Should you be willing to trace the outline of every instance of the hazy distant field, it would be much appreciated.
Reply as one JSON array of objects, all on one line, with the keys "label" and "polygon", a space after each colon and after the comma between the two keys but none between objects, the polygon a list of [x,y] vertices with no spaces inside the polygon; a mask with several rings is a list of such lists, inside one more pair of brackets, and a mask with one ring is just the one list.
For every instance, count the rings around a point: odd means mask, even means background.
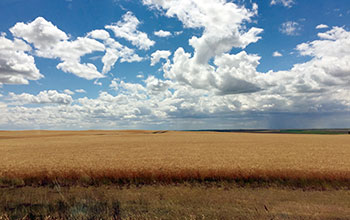
[{"label": "hazy distant field", "polygon": [[12,132],[2,131],[0,135],[0,176],[23,178],[52,178],[83,179],[88,181],[92,178],[123,179],[139,179],[143,181],[178,181],[192,179],[251,179],[248,181],[262,180],[278,178],[283,180],[294,179],[326,179],[349,183],[350,177],[350,135],[312,135],[278,134],[225,133],[209,132],[187,132],[173,131],[165,132],[143,131],[28,131]]}]

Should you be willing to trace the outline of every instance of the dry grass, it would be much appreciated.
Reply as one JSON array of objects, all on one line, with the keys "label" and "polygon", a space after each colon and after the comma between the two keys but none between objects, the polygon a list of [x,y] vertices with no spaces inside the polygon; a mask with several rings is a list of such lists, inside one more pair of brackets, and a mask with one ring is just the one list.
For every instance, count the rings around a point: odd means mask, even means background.
[{"label": "dry grass", "polygon": [[[120,189],[112,186],[90,187],[70,187],[60,188],[38,187],[26,187],[14,189],[6,188],[0,190],[0,220],[19,219],[105,219],[160,219],[239,219],[245,220],[250,219],[282,219],[300,220],[309,219],[319,220],[332,219],[349,219],[350,213],[350,190],[326,191],[309,191],[274,188],[259,188],[255,189],[249,188],[237,188],[215,187],[207,188],[201,184],[195,185],[180,184],[179,186],[145,186],[141,188],[133,186],[127,189]],[[21,218],[25,216],[30,218]]]},{"label": "dry grass", "polygon": [[323,181],[337,183],[343,186],[350,187],[350,135],[316,135],[270,134],[226,133],[204,132],[178,132],[174,131],[164,132],[142,131],[19,131],[14,132],[2,131],[0,135],[0,176],[4,185],[7,181],[19,185],[41,181],[42,184],[55,180],[82,181],[89,184],[104,181],[118,182],[129,181],[151,182],[156,181],[169,182],[199,180],[234,180],[238,182],[242,180],[247,183],[276,181],[287,183],[299,184]]}]

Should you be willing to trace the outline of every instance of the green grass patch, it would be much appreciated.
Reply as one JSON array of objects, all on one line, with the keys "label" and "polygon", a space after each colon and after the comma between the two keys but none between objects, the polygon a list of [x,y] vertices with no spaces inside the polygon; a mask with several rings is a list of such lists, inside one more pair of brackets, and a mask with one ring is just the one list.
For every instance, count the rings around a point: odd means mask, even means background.
[{"label": "green grass patch", "polygon": [[335,134],[348,134],[348,131],[344,130],[301,130],[297,129],[293,130],[294,129],[290,129],[286,130],[280,130],[280,133],[293,134],[328,134],[326,135]]}]

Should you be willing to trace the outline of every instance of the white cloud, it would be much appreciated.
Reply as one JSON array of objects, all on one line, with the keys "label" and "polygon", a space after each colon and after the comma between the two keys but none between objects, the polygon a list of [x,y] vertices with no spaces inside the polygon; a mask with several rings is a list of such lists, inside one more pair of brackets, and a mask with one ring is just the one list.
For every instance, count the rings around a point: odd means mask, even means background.
[{"label": "white cloud", "polygon": [[109,87],[114,90],[118,90],[119,88],[119,79],[118,78],[114,78],[111,82],[111,85],[110,83]]},{"label": "white cloud", "polygon": [[275,5],[280,4],[284,6],[285,7],[291,8],[293,4],[295,4],[294,0],[271,0],[270,5]]},{"label": "white cloud", "polygon": [[25,39],[28,43],[33,43],[36,48],[44,51],[51,50],[57,44],[62,41],[68,40],[69,39],[68,35],[59,29],[50,22],[41,17],[37,17],[33,22],[26,24],[22,22],[17,23],[14,27],[10,28],[11,33],[15,36]]},{"label": "white cloud", "polygon": [[182,31],[175,31],[174,34],[175,35],[177,36],[182,34],[184,32]]},{"label": "white cloud", "polygon": [[319,58],[327,56],[337,57],[342,58],[348,56],[350,52],[350,33],[343,28],[339,27],[333,27],[332,29],[326,32],[318,34],[319,40],[301,44],[297,46],[297,50],[298,49],[302,55],[307,55],[317,57]]},{"label": "white cloud", "polygon": [[155,42],[149,39],[147,34],[138,30],[137,29],[140,24],[140,21],[134,16],[132,12],[129,11],[122,17],[122,21],[118,21],[117,23],[105,26],[106,29],[110,29],[114,32],[114,36],[124,38],[132,43],[132,44],[140,49],[147,50],[152,46],[156,43]]},{"label": "white cloud", "polygon": [[98,80],[97,78],[94,82],[94,85],[102,86],[102,83],[98,81]]},{"label": "white cloud", "polygon": [[66,61],[57,65],[57,68],[62,70],[62,71],[70,73],[74,73],[77,76],[89,80],[105,77],[99,73],[95,65],[94,65],[90,63],[82,64],[78,62],[72,62]]},{"label": "white cloud", "polygon": [[120,59],[120,62],[130,62],[128,63],[135,62],[139,62],[143,60],[139,55],[135,54],[134,50],[122,45],[118,42],[111,38],[109,38],[104,42],[106,46],[107,47],[106,52],[102,59],[103,64],[104,64],[102,72],[105,73],[109,72],[116,62]]},{"label": "white cloud", "polygon": [[150,76],[145,80],[147,92],[151,93],[152,94],[157,94],[163,92],[164,92],[168,89],[170,85],[170,81],[164,81],[157,78],[153,76]]},{"label": "white cloud", "polygon": [[[56,67],[62,71],[72,73],[79,77],[91,80],[105,77],[104,74],[108,73],[118,60],[121,62],[139,62],[143,60],[139,55],[135,54],[134,50],[127,47],[112,39],[107,31],[100,29],[91,31],[84,37],[79,37],[74,40],[70,40],[68,35],[46,20],[41,17],[39,17],[33,21],[27,24],[22,23],[18,23],[10,29],[14,36],[22,38],[28,42],[33,44],[35,48],[35,52],[37,56],[48,58],[58,58],[62,61]],[[123,21],[118,22],[116,26],[109,26],[113,30],[118,32],[117,36],[123,37],[130,36],[130,40],[144,49],[155,43],[149,41],[146,34],[137,30],[136,29],[140,22],[130,12],[123,16]],[[97,51],[101,52],[106,51],[102,59],[104,65],[101,74],[97,69],[95,65],[91,63],[81,63],[81,57]],[[102,43],[96,40],[102,40]]]},{"label": "white cloud", "polygon": [[218,56],[214,59],[215,66],[207,64],[203,65],[203,64],[198,65],[190,56],[190,54],[185,52],[183,48],[179,48],[174,54],[172,64],[166,63],[164,69],[165,73],[164,76],[169,79],[185,84],[189,85],[194,88],[211,91],[212,90],[219,94],[228,94],[249,93],[259,91],[259,86],[254,85],[255,78],[257,74],[256,70],[260,57],[255,55],[250,55],[243,51],[235,55],[225,54]]},{"label": "white cloud", "polygon": [[171,32],[162,30],[158,30],[160,31],[155,31],[154,34],[155,35],[159,37],[168,37],[172,35]]},{"label": "white cloud", "polygon": [[140,96],[144,97],[143,93],[147,91],[146,90],[141,84],[135,83],[128,83],[124,81],[120,81],[119,84],[119,89],[125,93],[131,94],[134,95],[142,95]]},{"label": "white cloud", "polygon": [[296,36],[300,34],[301,28],[300,24],[296,22],[292,21],[288,21],[284,23],[283,22],[279,30],[284,34],[291,36]]},{"label": "white cloud", "polygon": [[76,94],[72,91],[68,89],[66,89],[65,88],[64,93],[69,95],[73,95]]},{"label": "white cloud", "polygon": [[155,52],[151,54],[151,66],[153,66],[159,62],[161,60],[159,59],[164,59],[168,60],[168,58],[171,54],[171,52],[167,50],[159,50],[155,51]]},{"label": "white cloud", "polygon": [[139,74],[135,77],[140,78],[144,78],[144,75],[143,74]]},{"label": "white cloud", "polygon": [[87,92],[83,89],[76,89],[75,92],[78,93],[85,93]]},{"label": "white cloud", "polygon": [[15,38],[13,41],[8,39],[3,35],[0,38],[0,84],[29,84],[28,80],[38,80],[44,77],[36,67],[34,57],[28,54],[27,52],[31,51],[31,47],[23,41],[19,39]]},{"label": "white cloud", "polygon": [[283,56],[280,52],[276,51],[274,52],[273,52],[272,56],[275,57],[282,57]]},{"label": "white cloud", "polygon": [[316,29],[322,29],[329,28],[329,26],[324,24],[320,24],[316,26]]},{"label": "white cloud", "polygon": [[90,32],[87,35],[87,37],[90,37],[95,39],[104,40],[108,40],[106,39],[110,38],[110,36],[108,32],[104,30],[94,30]]},{"label": "white cloud", "polygon": [[65,72],[69,72],[86,79],[92,79],[104,77],[92,63],[80,63],[80,58],[85,55],[97,51],[104,51],[105,49],[104,45],[96,40],[85,37],[79,37],[75,40],[69,40],[69,38],[66,34],[51,23],[41,17],[37,17],[34,21],[26,24],[22,23],[18,23],[10,29],[11,32],[15,37],[22,38],[28,42],[33,44],[36,49],[35,52],[37,56],[48,58],[58,58],[63,62],[57,65],[57,68],[61,69]]},{"label": "white cloud", "polygon": [[350,107],[350,101],[346,96],[350,91],[348,87],[350,80],[350,63],[347,61],[350,60],[350,33],[339,27],[334,27],[332,30],[319,34],[320,40],[299,44],[297,48],[301,55],[313,57],[310,61],[294,65],[292,69],[288,71],[269,72],[263,77],[266,83],[266,87],[271,94],[279,94],[287,98],[290,103],[288,109],[290,111],[336,111],[345,110]]},{"label": "white cloud", "polygon": [[248,45],[257,41],[261,38],[258,35],[264,30],[254,27],[247,30],[243,27],[244,22],[250,22],[252,17],[257,14],[257,5],[253,3],[253,8],[250,10],[243,7],[239,6],[234,3],[221,0],[206,1],[184,0],[176,0],[172,1],[160,0],[143,0],[143,3],[148,6],[157,8],[159,10],[165,11],[165,15],[169,17],[177,17],[183,24],[185,28],[203,28],[203,34],[200,38],[193,36],[189,41],[190,45],[194,48],[195,52],[194,57],[197,63],[205,64],[211,57],[230,51],[233,47],[244,48]]},{"label": "white cloud", "polygon": [[29,93],[16,94],[11,92],[9,93],[9,97],[8,99],[16,103],[17,104],[62,104],[67,105],[73,102],[73,100],[71,96],[67,94],[57,92],[56,90],[43,90],[45,91],[41,91],[38,95],[27,94]]},{"label": "white cloud", "polygon": [[[38,95],[9,93],[11,103],[0,103],[0,127],[13,126],[23,127],[37,125],[50,128],[72,128],[67,126],[78,125],[87,128],[142,128],[142,126],[162,126],[166,129],[200,128],[218,125],[228,128],[232,126],[243,127],[280,127],[284,116],[287,124],[294,126],[300,123],[310,126],[318,126],[322,115],[332,113],[342,125],[350,124],[349,118],[336,115],[349,116],[350,102],[350,33],[343,28],[335,27],[328,31],[318,34],[318,40],[300,44],[296,48],[300,55],[309,56],[309,61],[294,65],[290,70],[262,73],[257,72],[260,56],[253,54],[249,54],[243,50],[235,54],[228,53],[233,47],[244,48],[251,39],[258,38],[257,34],[247,40],[245,34],[249,32],[245,28],[245,22],[249,22],[250,18],[247,14],[257,14],[255,6],[250,10],[236,6],[233,2],[214,1],[210,12],[208,2],[182,1],[143,0],[145,4],[151,5],[165,12],[167,16],[177,17],[189,28],[203,28],[203,35],[191,39],[190,44],[194,49],[194,54],[187,52],[182,48],[178,48],[171,59],[165,54],[166,61],[163,65],[164,77],[150,76],[138,83],[132,83],[117,79],[110,81],[111,94],[102,90],[97,98],[86,97],[74,100],[69,95],[52,91],[42,91]],[[130,51],[130,56],[122,56],[123,46],[111,38],[100,39],[106,49],[117,50],[105,56],[104,65],[111,68],[118,59],[125,61],[135,53]],[[80,49],[77,42],[70,46],[73,53],[69,56],[72,60],[90,49]],[[321,115],[314,123],[304,122],[303,115],[312,114],[312,118]],[[43,104],[56,103],[65,105],[15,106],[17,104]],[[214,35],[215,31],[217,38],[209,39],[208,45],[195,43]],[[160,53],[151,57],[151,63],[157,63],[162,55]],[[24,53],[31,50],[23,43],[19,50]],[[67,57],[64,52],[56,52],[50,56]],[[225,16],[233,19],[237,23],[231,25]],[[210,54],[207,58],[201,57],[207,49]],[[212,28],[214,21],[225,21]],[[210,45],[215,45],[221,49],[211,49]],[[112,58],[116,53],[118,57],[114,62]],[[188,5],[189,11],[182,4]],[[93,38],[92,34],[85,38]],[[292,115],[299,117],[288,117]]]},{"label": "white cloud", "polygon": [[[261,38],[257,35],[262,32],[262,29],[253,27],[248,30],[244,27],[245,22],[250,22],[252,17],[257,14],[257,5],[253,3],[253,8],[250,10],[230,2],[216,0],[211,2],[203,2],[182,0],[172,1],[163,1],[143,0],[144,4],[157,8],[159,10],[165,10],[165,15],[169,17],[176,17],[188,28],[204,28],[202,36],[198,37],[193,37],[189,40],[189,44],[194,48],[194,54],[186,53],[183,48],[178,48],[174,54],[172,61],[168,60],[163,66],[164,73],[164,77],[180,83],[188,85],[196,89],[201,89],[215,92],[217,94],[227,94],[255,92],[261,89],[257,86],[245,79],[253,79],[256,74],[255,68],[259,63],[260,57],[242,52],[235,55],[225,54],[234,47],[240,48],[244,48],[249,44],[255,42]],[[159,56],[155,52],[151,65],[155,64]],[[208,64],[208,61],[214,57],[215,66]]]}]

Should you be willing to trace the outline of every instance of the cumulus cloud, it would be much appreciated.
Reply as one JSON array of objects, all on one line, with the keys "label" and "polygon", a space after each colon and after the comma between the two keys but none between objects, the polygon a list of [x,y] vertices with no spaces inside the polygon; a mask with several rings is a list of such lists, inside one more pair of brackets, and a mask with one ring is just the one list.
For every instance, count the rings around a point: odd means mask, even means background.
[{"label": "cumulus cloud", "polygon": [[102,86],[102,82],[99,82],[98,79],[94,81],[94,85]]},{"label": "cumulus cloud", "polygon": [[159,59],[164,59],[168,60],[168,58],[171,54],[171,52],[167,50],[159,50],[155,51],[155,52],[151,54],[151,66],[153,66],[159,62],[161,60]]},{"label": "cumulus cloud", "polygon": [[15,36],[25,39],[28,43],[33,43],[36,48],[43,51],[52,50],[52,46],[53,47],[62,41],[68,40],[69,38],[67,34],[59,29],[54,25],[50,22],[41,17],[38,17],[32,22],[26,24],[22,22],[17,23],[15,26],[10,29],[11,33]]},{"label": "cumulus cloud", "polygon": [[301,28],[300,24],[296,22],[292,21],[288,21],[284,23],[282,23],[282,24],[279,30],[280,30],[281,33],[291,36],[296,36],[300,34]]},{"label": "cumulus cloud", "polygon": [[118,37],[124,38],[132,43],[132,44],[140,49],[147,50],[156,43],[155,42],[155,41],[149,39],[147,34],[144,32],[142,32],[137,29],[140,24],[140,21],[134,16],[132,12],[128,11],[122,18],[122,21],[118,21],[118,22],[110,25],[106,25],[105,28],[113,31],[115,36]]},{"label": "cumulus cloud", "polygon": [[39,17],[27,24],[20,22],[10,29],[11,32],[15,37],[22,38],[28,42],[33,44],[35,48],[35,52],[37,56],[48,58],[59,58],[62,62],[56,66],[65,72],[69,72],[74,74],[81,78],[90,79],[100,78],[104,77],[97,69],[93,63],[80,63],[80,58],[85,55],[97,51],[104,51],[105,49],[104,45],[96,40],[85,37],[79,37],[75,40],[69,40],[68,35],[59,29],[50,22],[41,17]]},{"label": "cumulus cloud", "polygon": [[350,32],[346,31],[343,27],[334,27],[330,30],[322,33],[317,33],[320,40],[316,40],[311,42],[299,44],[297,48],[303,56],[304,55],[313,56],[319,58],[329,56],[336,57],[340,58],[348,56],[350,51]]},{"label": "cumulus cloud", "polygon": [[165,77],[174,81],[188,85],[196,89],[208,90],[212,90],[219,94],[225,95],[226,94],[234,94],[255,92],[259,90],[259,86],[255,85],[255,76],[257,75],[256,68],[259,63],[260,57],[256,55],[250,55],[243,51],[237,54],[232,55],[230,54],[223,54],[215,57],[214,61],[215,67],[209,64],[199,65],[194,61],[190,54],[185,52],[183,48],[179,48],[175,53],[171,65],[168,61],[164,66]]},{"label": "cumulus cloud", "polygon": [[[165,11],[165,15],[169,17],[177,17],[183,24],[187,28],[203,28],[202,36],[198,37],[194,36],[189,40],[189,44],[194,48],[194,54],[187,53],[183,48],[179,48],[175,51],[173,59],[168,61],[163,65],[164,77],[171,80],[179,83],[188,85],[196,89],[208,90],[222,95],[255,92],[260,90],[259,86],[254,85],[254,77],[257,73],[255,68],[259,63],[260,56],[250,55],[243,51],[237,54],[226,54],[234,47],[241,48],[245,48],[248,44],[253,43],[260,39],[258,35],[263,30],[255,27],[248,29],[244,27],[246,22],[251,22],[251,18],[257,14],[257,5],[253,4],[252,9],[248,9],[230,2],[216,0],[211,2],[186,1],[182,0],[166,1],[162,1],[144,0],[143,3],[158,10]],[[160,52],[152,55],[151,65],[154,65],[160,56]],[[207,63],[214,57],[214,65]]]},{"label": "cumulus cloud", "polygon": [[273,52],[272,56],[275,57],[282,57],[283,56],[280,52],[276,51],[274,52]]},{"label": "cumulus cloud", "polygon": [[[165,54],[162,69],[164,73],[163,77],[149,76],[137,83],[131,83],[115,78],[109,83],[110,93],[102,90],[96,98],[80,98],[73,101],[69,95],[52,91],[44,91],[36,95],[26,94],[10,94],[12,103],[0,103],[1,114],[0,125],[29,126],[36,124],[56,128],[74,124],[88,128],[142,128],[142,125],[159,127],[179,129],[203,128],[219,124],[223,127],[229,128],[233,126],[251,128],[261,127],[274,128],[282,126],[328,126],[321,123],[326,113],[328,118],[337,118],[336,125],[349,125],[350,89],[350,32],[340,27],[334,27],[330,30],[318,34],[319,39],[300,44],[295,48],[300,55],[310,57],[307,62],[296,64],[289,70],[261,73],[257,71],[261,56],[246,53],[243,49],[235,54],[229,52],[233,47],[243,48],[259,38],[258,34],[246,35],[253,28],[245,29],[246,24],[257,12],[256,5],[250,10],[232,3],[220,0],[212,2],[212,12],[207,2],[187,1],[144,0],[144,4],[159,10],[169,17],[177,17],[188,28],[198,28],[204,31],[201,36],[192,37],[189,43],[194,49],[193,54],[180,47],[176,50],[171,58]],[[110,38],[103,39],[95,37],[103,42],[104,48],[122,50],[116,41]],[[12,106],[16,102],[49,105],[33,106]],[[207,45],[199,43],[208,36],[214,35],[215,31],[217,37],[209,40]],[[159,52],[151,57],[151,62],[157,63],[161,57]],[[65,96],[67,101],[57,101],[53,94]],[[315,121],[307,121],[303,116],[311,113]],[[106,59],[104,65],[114,66],[115,61]],[[211,51],[209,57],[202,57],[205,50]],[[66,105],[50,105],[50,103],[58,103]],[[88,34],[87,38],[93,38],[93,34]],[[215,44],[219,49],[210,47]],[[120,54],[116,60],[123,58]]]},{"label": "cumulus cloud", "polygon": [[67,94],[63,93],[60,93],[55,90],[43,90],[45,91],[41,91],[38,95],[27,94],[29,93],[16,94],[11,92],[10,91],[8,100],[12,101],[17,104],[62,104],[66,105],[71,104],[73,100],[71,96]]},{"label": "cumulus cloud", "polygon": [[293,5],[294,4],[295,4],[294,0],[271,0],[270,5],[275,5],[280,4],[284,6],[285,7],[291,8]]},{"label": "cumulus cloud", "polygon": [[152,93],[150,94],[155,94],[160,93],[165,91],[169,88],[170,84],[170,82],[168,81],[161,80],[153,76],[150,76],[145,80],[147,92]]},{"label": "cumulus cloud", "polygon": [[87,92],[83,89],[76,89],[75,92],[78,93],[85,93]]},{"label": "cumulus cloud", "polygon": [[110,88],[114,90],[118,90],[119,88],[119,79],[118,78],[114,78],[111,82],[109,86]]},{"label": "cumulus cloud", "polygon": [[[17,38],[21,38],[32,44],[35,49],[35,54],[40,57],[55,59],[57,58],[62,61],[56,67],[67,73],[72,73],[79,77],[91,80],[105,77],[104,74],[108,73],[118,60],[121,62],[139,62],[143,60],[140,56],[136,54],[134,50],[127,47],[112,39],[107,31],[102,29],[98,29],[87,33],[85,37],[78,37],[72,41],[68,35],[50,22],[41,17],[39,17],[27,24],[20,22],[10,29],[11,33]],[[140,22],[130,12],[123,16],[123,20],[114,25],[106,26],[114,31],[116,36],[123,37],[129,37],[128,39],[143,49],[147,49],[155,43],[149,40],[146,34],[136,29]],[[94,52],[102,52],[105,51],[105,55],[101,58],[104,65],[101,74],[97,69],[95,65],[91,63],[81,63],[81,57]],[[30,56],[24,54],[23,59],[26,58],[30,59]],[[35,72],[36,69],[30,68]],[[13,77],[12,81],[16,79]],[[16,78],[18,82],[20,80]],[[98,41],[99,39],[102,43]]]},{"label": "cumulus cloud", "polygon": [[78,62],[74,62],[66,61],[57,65],[57,68],[60,69],[65,72],[69,73],[73,73],[77,76],[89,80],[105,77],[99,73],[95,65],[94,65],[90,63],[82,64]]},{"label": "cumulus cloud", "polygon": [[136,54],[134,50],[122,45],[118,42],[111,38],[107,38],[104,42],[107,48],[106,47],[106,52],[102,59],[103,64],[104,64],[102,72],[105,73],[109,72],[111,69],[120,58],[120,63],[126,62],[130,62],[128,63],[135,62],[139,62],[143,60],[140,56]]},{"label": "cumulus cloud", "polygon": [[329,26],[324,24],[320,24],[316,26],[316,29],[322,29],[329,28]]},{"label": "cumulus cloud", "polygon": [[155,31],[154,34],[155,35],[159,37],[168,37],[172,35],[171,32],[162,30],[158,30],[160,31]]},{"label": "cumulus cloud", "polygon": [[110,38],[110,36],[108,32],[104,30],[94,30],[90,32],[87,35],[87,37],[90,37],[95,39],[104,40],[108,40],[106,39]]},{"label": "cumulus cloud", "polygon": [[313,112],[348,111],[350,106],[350,100],[347,95],[350,91],[348,87],[350,80],[350,66],[348,60],[350,59],[349,55],[350,49],[350,33],[340,27],[336,27],[324,33],[319,33],[320,39],[311,42],[299,44],[296,48],[302,56],[311,56],[311,60],[305,63],[295,64],[291,70],[287,71],[269,72],[261,76],[266,84],[265,91],[271,94],[278,94],[287,101],[286,107],[288,111],[305,112]]},{"label": "cumulus cloud", "polygon": [[38,80],[44,77],[37,68],[35,64],[34,57],[28,54],[29,51],[31,51],[31,47],[22,40],[16,38],[12,40],[7,39],[3,34],[0,38],[0,84],[27,84],[30,82],[27,80]]},{"label": "cumulus cloud", "polygon": [[165,15],[169,17],[177,17],[183,24],[185,28],[204,28],[203,35],[199,38],[194,36],[189,40],[189,44],[195,49],[194,59],[199,63],[204,64],[211,58],[222,53],[230,51],[233,47],[244,48],[248,45],[257,41],[261,38],[258,36],[263,30],[255,27],[245,30],[243,23],[251,21],[251,18],[257,14],[257,5],[253,3],[253,8],[250,10],[230,2],[219,0],[201,2],[193,0],[176,0],[170,1],[160,0],[143,0],[144,4],[158,9],[159,10],[165,11]]},{"label": "cumulus cloud", "polygon": [[69,95],[73,95],[76,93],[68,89],[66,89],[65,88],[64,93]]},{"label": "cumulus cloud", "polygon": [[175,31],[174,34],[175,35],[177,36],[182,34],[184,32],[182,31]]}]

